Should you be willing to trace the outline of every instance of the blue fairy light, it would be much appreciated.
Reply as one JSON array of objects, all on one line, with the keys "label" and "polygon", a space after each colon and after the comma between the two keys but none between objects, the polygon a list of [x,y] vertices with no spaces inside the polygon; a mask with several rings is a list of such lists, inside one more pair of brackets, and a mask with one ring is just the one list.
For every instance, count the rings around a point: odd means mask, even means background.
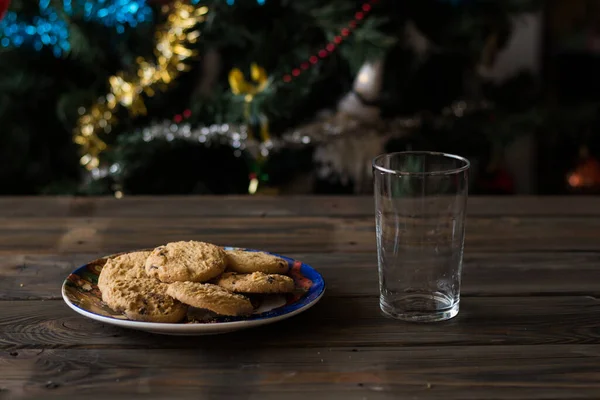
[{"label": "blue fairy light", "polygon": [[[152,20],[152,10],[150,6],[146,4],[146,0],[98,0],[94,1],[88,0],[86,1],[79,1],[70,6],[73,15],[83,15],[84,20],[95,22],[99,22],[108,27],[123,28],[128,27],[135,27],[139,24]],[[72,0],[63,0],[63,3],[71,3]],[[66,13],[66,7],[62,6]]]},{"label": "blue fairy light", "polygon": [[[0,22],[0,48],[30,46],[39,51],[46,47],[51,47],[54,55],[59,57],[70,51],[69,32],[67,22],[59,17],[59,12],[51,4],[51,0],[39,0],[40,15],[27,22],[20,19],[16,12],[8,11]],[[118,34],[124,33],[127,27],[135,27],[140,24],[153,20],[152,8],[147,4],[147,0],[62,0],[62,13],[71,17],[80,17],[86,21],[100,23],[110,28],[114,28]],[[228,5],[234,5],[236,0],[226,0]],[[257,4],[264,5],[266,0],[256,0]],[[191,0],[191,4],[199,4],[202,0]]]},{"label": "blue fairy light", "polygon": [[[39,9],[40,14],[29,21],[24,21],[20,19],[16,12],[8,11],[0,24],[0,47],[13,47],[30,46],[39,51],[44,47],[51,46],[54,55],[58,57],[70,51],[68,23],[59,16],[59,11],[50,5],[50,0],[39,0]],[[152,20],[152,8],[143,0],[63,0],[63,13],[71,17],[80,17],[87,21],[99,23],[111,28],[115,28],[118,33],[124,33],[126,27],[135,27],[139,24]]]},{"label": "blue fairy light", "polygon": [[[69,28],[65,20],[59,19],[55,10],[50,7],[40,8],[40,15],[33,18],[31,22],[26,22],[19,20],[16,12],[10,11],[6,13],[4,18],[0,23],[0,46],[5,47],[19,47],[28,45],[39,51],[45,46],[51,46],[54,55],[58,57],[70,50],[69,33]],[[47,0],[40,0],[40,6],[47,4]]]}]

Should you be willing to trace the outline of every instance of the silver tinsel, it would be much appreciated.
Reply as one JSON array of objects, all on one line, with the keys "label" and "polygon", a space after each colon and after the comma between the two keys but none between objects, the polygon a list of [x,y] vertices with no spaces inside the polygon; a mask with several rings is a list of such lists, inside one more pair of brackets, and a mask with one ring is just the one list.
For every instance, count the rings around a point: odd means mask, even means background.
[{"label": "silver tinsel", "polygon": [[[164,121],[145,128],[140,131],[143,142],[151,142],[155,140],[163,140],[170,142],[177,140],[181,140],[203,144],[208,147],[216,144],[229,146],[234,149],[234,156],[241,157],[243,152],[247,152],[254,158],[262,157],[267,158],[271,152],[284,148],[295,147],[303,147],[312,143],[314,139],[307,135],[293,133],[287,134],[281,139],[274,139],[261,142],[248,135],[248,129],[246,125],[238,124],[215,124],[207,126],[193,127],[188,123],[177,124],[171,121]],[[96,180],[108,177],[118,178],[123,168],[118,162],[110,165],[104,165],[90,171],[89,179]]]},{"label": "silver tinsel", "polygon": [[[283,149],[311,147],[315,148],[316,175],[323,180],[330,176],[335,176],[342,183],[354,182],[355,193],[363,193],[370,190],[370,159],[383,152],[384,145],[389,139],[404,137],[420,128],[424,118],[421,114],[407,118],[398,118],[387,120],[380,119],[368,121],[360,120],[343,112],[329,113],[323,112],[315,121],[283,133],[281,137],[262,142],[257,141],[254,137],[249,137],[247,126],[242,124],[217,124],[195,127],[188,123],[177,124],[171,121],[157,123],[138,131],[145,142],[160,140],[168,141],[181,140],[203,144],[209,147],[216,144],[229,146],[234,149],[234,155],[240,158],[245,151],[254,158],[262,157],[267,158],[272,153]],[[460,100],[444,109],[441,115],[425,117],[435,126],[440,127],[473,112],[493,108],[491,104],[483,102],[468,102]],[[111,176],[118,182],[124,167],[118,163],[110,164],[91,170],[88,179],[96,180]],[[117,187],[116,192],[121,190]]]}]

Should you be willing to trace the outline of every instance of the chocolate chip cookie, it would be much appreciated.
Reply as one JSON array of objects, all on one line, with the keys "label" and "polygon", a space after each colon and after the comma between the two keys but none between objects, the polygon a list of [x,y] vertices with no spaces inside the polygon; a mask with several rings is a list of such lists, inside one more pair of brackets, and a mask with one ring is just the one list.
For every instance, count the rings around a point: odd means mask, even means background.
[{"label": "chocolate chip cookie", "polygon": [[232,272],[244,273],[261,272],[269,274],[287,274],[289,267],[288,262],[282,258],[276,257],[266,253],[237,250],[226,250],[227,262],[227,269]]},{"label": "chocolate chip cookie", "polygon": [[98,280],[98,288],[103,292],[105,291],[108,284],[113,281],[120,280],[130,280],[147,277],[144,267],[146,260],[151,253],[148,251],[139,251],[120,255],[107,261],[101,271]]},{"label": "chocolate chip cookie", "polygon": [[225,251],[218,246],[208,243],[193,241],[181,241],[171,243],[155,248],[148,257],[145,263],[145,269],[148,276],[154,277],[163,282],[170,283],[182,281],[199,282],[206,282],[218,276],[225,270],[226,264]]},{"label": "chocolate chip cookie", "polygon": [[128,319],[139,321],[166,323],[176,323],[182,321],[186,316],[188,307],[167,294],[168,285],[160,282],[152,278],[145,277],[131,280],[125,280],[121,279],[108,282],[105,288],[102,292],[102,300],[115,311],[124,313]]},{"label": "chocolate chip cookie", "polygon": [[217,285],[193,282],[176,282],[168,285],[167,294],[186,304],[196,307],[209,310],[221,315],[230,316],[243,316],[250,315],[253,311],[253,307],[249,299],[241,295],[233,293]]},{"label": "chocolate chip cookie", "polygon": [[256,272],[249,274],[225,273],[214,282],[218,285],[233,292],[242,293],[264,294],[283,293],[289,293],[294,291],[295,287],[293,279],[287,276],[276,274],[267,274],[260,272]]}]

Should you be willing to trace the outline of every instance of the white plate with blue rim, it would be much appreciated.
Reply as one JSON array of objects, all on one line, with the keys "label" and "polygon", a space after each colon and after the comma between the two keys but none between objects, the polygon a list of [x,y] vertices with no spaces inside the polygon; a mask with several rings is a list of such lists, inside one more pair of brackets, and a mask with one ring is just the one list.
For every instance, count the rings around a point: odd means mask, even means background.
[{"label": "white plate with blue rim", "polygon": [[[282,295],[256,296],[251,299],[255,307],[254,313],[246,317],[230,317],[220,316],[205,310],[191,308],[187,318],[182,323],[158,323],[129,320],[125,315],[114,311],[103,302],[100,290],[97,286],[99,274],[108,259],[118,256],[119,254],[104,257],[90,262],[76,269],[64,281],[62,287],[62,296],[67,305],[76,312],[88,318],[104,323],[124,328],[133,329],[154,333],[172,335],[198,335],[227,333],[274,323],[292,317],[309,309],[319,301],[325,292],[325,283],[320,273],[310,266],[300,261],[276,254],[264,252],[285,259],[289,265],[288,275],[294,280],[296,289],[293,293]],[[225,247],[226,251],[238,248]],[[238,249],[248,251],[259,251],[250,249]]]}]

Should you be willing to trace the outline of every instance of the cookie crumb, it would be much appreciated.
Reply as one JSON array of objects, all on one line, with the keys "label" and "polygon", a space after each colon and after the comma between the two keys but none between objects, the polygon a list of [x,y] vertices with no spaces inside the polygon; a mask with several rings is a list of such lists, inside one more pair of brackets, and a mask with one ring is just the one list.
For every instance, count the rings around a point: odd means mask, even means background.
[{"label": "cookie crumb", "polygon": [[428,388],[426,389],[431,389],[432,388],[432,384],[431,383],[427,383],[426,387]]},{"label": "cookie crumb", "polygon": [[20,287],[24,287],[24,284],[22,283],[19,284]]}]

